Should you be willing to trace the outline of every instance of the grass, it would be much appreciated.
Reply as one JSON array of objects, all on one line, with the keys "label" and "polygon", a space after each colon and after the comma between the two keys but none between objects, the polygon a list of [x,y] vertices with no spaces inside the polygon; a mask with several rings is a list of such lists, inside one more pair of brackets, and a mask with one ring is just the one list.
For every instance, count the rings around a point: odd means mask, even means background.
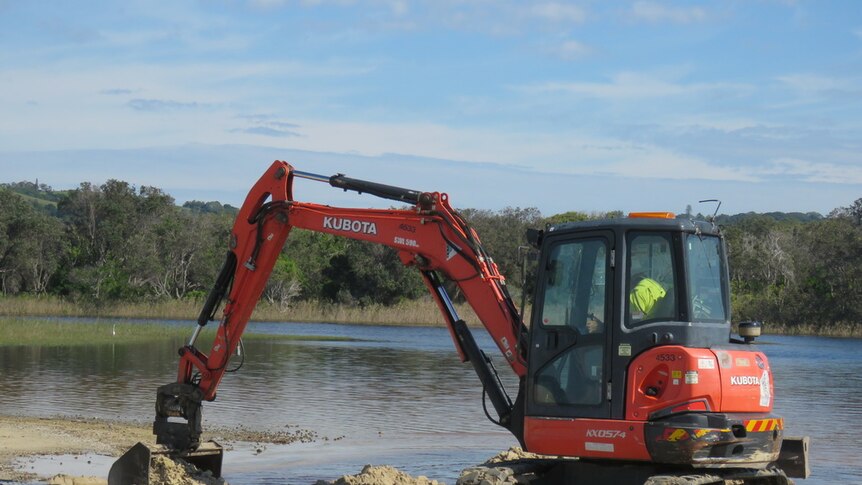
[{"label": "grass", "polygon": [[792,325],[788,325],[769,323],[765,323],[763,330],[764,334],[785,335],[826,336],[831,337],[854,338],[862,338],[862,324],[851,324],[845,323],[829,325],[806,324]]},{"label": "grass", "polygon": [[[289,322],[311,322],[413,326],[443,326],[443,319],[435,303],[430,298],[403,302],[392,306],[374,305],[362,307],[316,302],[298,302],[285,310],[276,305],[262,303],[258,305],[252,317],[254,321]],[[76,317],[99,318],[136,318],[150,320],[196,320],[203,301],[185,300],[170,300],[146,303],[119,303],[96,306],[79,304],[54,297],[0,297],[0,316],[15,317]],[[862,324],[809,324],[787,325],[765,323],[764,334],[831,336],[835,337],[862,338]],[[482,325],[468,304],[455,304],[458,314],[472,326]],[[155,333],[168,331],[165,326],[156,325]],[[3,329],[0,327],[0,346],[3,341]],[[141,339],[148,332],[141,328]],[[184,329],[184,338],[190,330]],[[105,333],[103,329],[93,333]],[[137,327],[145,324],[132,324]]]},{"label": "grass", "polygon": [[[68,346],[141,343],[164,341],[185,342],[191,335],[194,326],[171,326],[157,323],[65,322],[54,320],[17,317],[0,318],[0,347],[23,345],[54,346]],[[242,336],[246,340],[330,340],[345,341],[350,339],[340,337],[277,335],[247,333]],[[199,346],[209,347],[214,337],[216,326],[212,325],[202,330]]]},{"label": "grass", "polygon": [[[299,302],[285,310],[277,306],[263,302],[258,304],[252,317],[253,321],[275,321],[368,324],[417,326],[443,326],[444,321],[435,303],[430,298],[403,302],[394,306],[374,305],[362,307],[316,302]],[[117,318],[135,318],[159,320],[196,320],[204,302],[192,300],[169,300],[156,302],[118,303],[96,306],[79,304],[54,297],[0,297],[0,316],[35,316]],[[479,323],[477,318],[468,304],[458,304],[456,308],[460,316],[470,323]]]}]

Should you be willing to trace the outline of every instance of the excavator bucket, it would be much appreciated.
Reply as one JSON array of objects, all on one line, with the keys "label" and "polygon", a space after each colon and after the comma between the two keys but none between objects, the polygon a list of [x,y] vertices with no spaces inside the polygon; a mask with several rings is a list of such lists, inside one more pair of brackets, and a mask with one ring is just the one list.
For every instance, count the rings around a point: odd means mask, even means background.
[{"label": "excavator bucket", "polygon": [[151,475],[153,461],[156,456],[166,456],[173,460],[180,459],[194,466],[203,472],[209,471],[214,477],[220,477],[223,457],[223,447],[212,440],[201,444],[197,449],[189,451],[177,451],[163,445],[149,445],[139,442],[131,448],[114,463],[109,472],[108,479],[108,485],[154,485],[158,483]]}]

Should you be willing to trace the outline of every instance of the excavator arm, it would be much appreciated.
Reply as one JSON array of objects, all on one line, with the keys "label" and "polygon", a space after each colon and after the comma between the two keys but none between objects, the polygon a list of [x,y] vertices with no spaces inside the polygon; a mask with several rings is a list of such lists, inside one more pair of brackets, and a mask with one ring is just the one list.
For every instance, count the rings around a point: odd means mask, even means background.
[{"label": "excavator arm", "polygon": [[[217,389],[290,232],[294,227],[382,244],[394,248],[405,265],[417,268],[442,313],[461,360],[471,362],[499,418],[499,423],[521,438],[521,418],[512,414],[515,407],[505,392],[488,357],[479,349],[464,321],[460,319],[443,285],[443,277],[455,283],[474,310],[516,375],[523,379],[526,373],[526,329],[496,265],[483,249],[478,235],[450,205],[446,193],[420,192],[336,175],[329,177],[294,170],[287,162],[275,161],[253,187],[237,216],[231,235],[226,260],[198,320],[198,326],[188,344],[181,348],[177,380],[158,389],[154,430],[158,443],[176,449],[196,449],[201,432],[201,402],[215,399]],[[297,177],[326,182],[335,187],[374,195],[412,205],[408,209],[392,210],[342,208],[295,201],[292,194],[293,182]],[[215,339],[208,355],[195,346],[201,328],[213,319],[222,300],[224,308]]]}]

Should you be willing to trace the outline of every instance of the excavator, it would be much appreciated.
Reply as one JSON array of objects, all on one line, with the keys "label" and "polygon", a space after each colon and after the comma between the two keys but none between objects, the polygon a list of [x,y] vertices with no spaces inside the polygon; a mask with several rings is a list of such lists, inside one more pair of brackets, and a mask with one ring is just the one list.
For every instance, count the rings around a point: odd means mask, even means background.
[{"label": "excavator", "polygon": [[[109,484],[150,484],[149,463],[159,453],[183,459],[220,477],[223,451],[217,443],[201,441],[201,403],[213,400],[264,287],[293,227],[394,247],[402,263],[417,270],[441,312],[459,358],[476,370],[489,419],[511,432],[525,450],[559,459],[545,463],[538,483],[583,484],[791,484],[792,478],[809,476],[808,439],[784,437],[784,420],[772,412],[775,399],[772,371],[766,355],[751,343],[761,332],[758,321],[739,324],[739,338],[732,337],[727,253],[721,231],[714,223],[675,217],[672,213],[633,213],[625,218],[562,224],[528,232],[528,240],[538,253],[532,315],[528,321],[510,296],[505,279],[473,228],[451,205],[447,193],[418,191],[338,175],[328,176],[299,171],[287,162],[275,161],[252,187],[234,222],[223,266],[204,305],[188,343],[180,348],[177,379],[157,389],[154,426],[156,445],[137,444],[113,464]],[[323,182],[336,188],[380,197],[402,204],[402,209],[341,208],[294,200],[292,187],[297,178]],[[477,344],[467,323],[460,317],[445,287],[457,287],[491,337],[519,383],[513,400],[489,357]],[[215,319],[223,302],[223,309],[209,354],[195,346],[202,328]],[[496,418],[487,410],[486,399],[492,405]]]}]

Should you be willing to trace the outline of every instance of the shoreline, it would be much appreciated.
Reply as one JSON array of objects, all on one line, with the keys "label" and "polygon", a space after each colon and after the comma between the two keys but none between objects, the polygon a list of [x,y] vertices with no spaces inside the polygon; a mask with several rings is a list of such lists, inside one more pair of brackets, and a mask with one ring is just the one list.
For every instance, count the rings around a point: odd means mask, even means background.
[{"label": "shoreline", "polygon": [[[155,440],[151,425],[96,418],[76,417],[40,417],[0,414],[0,481],[27,481],[40,480],[46,483],[51,477],[35,472],[28,472],[13,466],[16,460],[55,455],[103,455],[117,458],[138,442],[154,444]],[[226,447],[244,444],[282,444],[315,442],[329,440],[311,431],[298,428],[287,428],[282,431],[261,432],[240,428],[216,428],[204,432],[202,440],[214,439]],[[108,469],[102,471],[101,477],[107,477]]]},{"label": "shoreline", "polygon": [[[311,301],[296,302],[288,307],[261,301],[256,307],[249,321],[257,322],[338,323],[366,325],[444,327],[444,321],[436,304],[430,298],[406,301],[392,306],[374,305],[362,307]],[[156,302],[116,303],[97,306],[79,304],[52,297],[0,297],[0,317],[45,317],[116,318],[150,320],[181,320],[196,321],[204,302],[189,299]],[[455,307],[465,320],[479,322],[472,309],[467,303],[456,303]]]},{"label": "shoreline", "polygon": [[[251,317],[250,322],[281,322],[392,326],[405,327],[446,327],[436,304],[429,298],[402,302],[392,306],[375,305],[359,307],[318,302],[298,302],[286,309],[266,302],[259,303]],[[69,317],[89,319],[128,319],[160,321],[175,320],[194,322],[197,318],[201,304],[193,300],[175,300],[151,303],[122,303],[95,307],[68,302],[54,297],[39,298],[25,297],[0,297],[0,317],[55,318]],[[811,324],[787,325],[766,322],[763,327],[764,335],[809,336],[845,338],[862,338],[862,323],[852,324],[820,325]],[[472,308],[466,303],[459,303],[454,305],[461,317],[472,327],[480,327],[481,323]]]}]

